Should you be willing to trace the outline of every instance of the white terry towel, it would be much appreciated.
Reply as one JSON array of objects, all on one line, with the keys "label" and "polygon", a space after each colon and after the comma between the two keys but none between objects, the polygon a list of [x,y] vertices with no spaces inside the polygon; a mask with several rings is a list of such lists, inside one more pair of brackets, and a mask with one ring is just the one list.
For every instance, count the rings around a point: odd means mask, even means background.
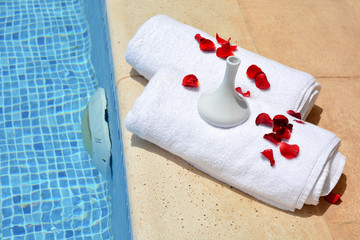
[{"label": "white terry towel", "polygon": [[[205,33],[188,25],[183,24],[171,18],[164,15],[158,15],[151,18],[140,27],[135,35],[130,41],[127,48],[126,57],[127,62],[139,73],[149,80],[159,69],[166,67],[175,67],[189,73],[197,75],[202,72],[218,76],[221,80],[226,68],[225,60],[217,57],[215,52],[204,52],[199,49],[199,44],[193,37],[198,33],[216,43],[216,39]],[[288,67],[279,63],[239,47],[234,53],[240,58],[242,62],[239,68],[235,85],[241,87],[243,91],[250,90],[252,99],[273,103],[275,105],[284,107],[284,109],[300,112],[303,119],[307,117],[316,100],[320,90],[320,86],[310,74]],[[259,66],[266,75],[271,85],[269,91],[262,91],[257,88],[252,80],[249,80],[246,75],[247,68],[253,64]]]},{"label": "white terry towel", "polygon": [[[188,88],[181,85],[185,73],[179,70],[161,69],[155,74],[142,93],[127,116],[125,122],[126,128],[133,133],[179,156],[194,166],[214,177],[251,195],[260,200],[282,209],[292,211],[302,208],[303,204],[317,204],[320,196],[328,194],[338,181],[345,163],[345,157],[337,151],[340,140],[332,133],[309,123],[301,124],[295,122],[292,117],[283,112],[278,112],[278,108],[266,103],[260,103],[248,98],[249,107],[251,112],[246,122],[233,128],[224,129],[215,127],[205,122],[197,112],[197,100],[202,92],[217,87],[217,85],[210,75],[198,75],[200,88]],[[255,124],[256,117],[263,112],[267,113],[272,117],[278,114],[284,114],[294,126],[288,144],[298,144],[300,148],[299,156],[291,160],[287,160],[281,155],[278,147],[263,138],[264,134],[271,132],[270,127]],[[273,149],[276,164],[271,168],[269,161],[261,155],[262,151],[269,148]]]}]

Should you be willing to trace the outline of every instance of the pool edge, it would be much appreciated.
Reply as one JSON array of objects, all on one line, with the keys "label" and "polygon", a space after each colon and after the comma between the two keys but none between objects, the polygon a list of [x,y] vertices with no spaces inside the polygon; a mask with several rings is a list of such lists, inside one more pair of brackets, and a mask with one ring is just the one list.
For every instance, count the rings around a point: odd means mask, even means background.
[{"label": "pool edge", "polygon": [[[114,70],[107,15],[106,4],[105,0],[98,1],[94,0],[88,0],[84,2],[84,12],[89,25],[89,33],[91,45],[91,60],[95,70],[99,85],[105,89],[108,100],[109,116],[109,122],[110,134],[112,145],[111,151],[112,155],[112,173],[109,179],[109,188],[111,199],[111,205],[112,209],[111,218],[111,232],[114,239],[132,239],[132,232],[129,206],[127,182],[122,139],[119,110],[119,105],[114,75]],[[106,44],[100,44],[104,42]]]}]

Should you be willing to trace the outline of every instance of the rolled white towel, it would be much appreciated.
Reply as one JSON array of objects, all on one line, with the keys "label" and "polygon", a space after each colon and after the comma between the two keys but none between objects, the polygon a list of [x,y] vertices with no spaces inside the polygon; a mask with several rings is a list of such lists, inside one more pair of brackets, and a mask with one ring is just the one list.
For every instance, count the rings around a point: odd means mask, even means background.
[{"label": "rolled white towel", "polygon": [[[215,127],[205,122],[197,112],[197,100],[201,93],[219,85],[213,75],[199,74],[200,88],[187,88],[181,85],[185,72],[173,69],[161,69],[153,77],[137,100],[126,118],[125,123],[127,129],[140,137],[149,141],[179,156],[197,168],[222,181],[243,191],[269,204],[285,210],[301,209],[305,203],[310,204],[317,204],[321,195],[325,195],[333,188],[340,177],[345,163],[345,157],[337,151],[340,141],[333,133],[309,123],[301,124],[294,121],[292,117],[283,112],[279,112],[279,107],[248,98],[250,116],[246,122],[236,127],[225,129]],[[297,144],[300,148],[300,152],[296,158],[288,160],[281,155],[278,147],[263,138],[264,134],[271,132],[271,128],[262,125],[256,126],[255,119],[262,112],[268,113],[272,117],[278,114],[284,114],[294,126],[288,144]],[[266,149],[273,149],[275,164],[272,168],[268,160],[262,156],[261,152]]]},{"label": "rolled white towel", "polygon": [[[191,74],[207,73],[222,78],[226,65],[224,60],[216,56],[215,52],[204,52],[199,49],[199,44],[194,38],[197,33],[211,40],[218,45],[215,38],[193,27],[184,24],[164,15],[158,15],[151,18],[140,27],[135,35],[130,41],[127,48],[126,57],[127,62],[137,71],[147,79],[149,79],[160,69],[166,67],[175,67]],[[314,78],[309,74],[289,67],[246,50],[240,47],[233,53],[240,58],[242,62],[239,69],[235,83],[236,86],[240,86],[245,91],[250,90],[252,99],[271,103],[278,106],[283,106],[284,109],[300,112],[303,119],[307,117],[316,100],[321,88]],[[247,78],[246,73],[247,68],[253,64],[259,66],[266,75],[271,85],[270,89],[266,91],[262,91],[257,88],[253,82]]]}]

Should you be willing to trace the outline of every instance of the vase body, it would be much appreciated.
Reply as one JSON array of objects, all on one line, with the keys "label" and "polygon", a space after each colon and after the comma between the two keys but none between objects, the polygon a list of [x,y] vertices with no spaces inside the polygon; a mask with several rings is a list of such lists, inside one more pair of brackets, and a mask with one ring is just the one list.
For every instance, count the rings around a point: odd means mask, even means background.
[{"label": "vase body", "polygon": [[200,115],[204,120],[210,124],[215,126],[224,128],[233,127],[242,123],[248,118],[249,114],[249,109],[247,101],[235,91],[235,78],[241,61],[238,57],[234,56],[229,56],[226,61],[226,69],[223,81],[222,82],[218,89],[203,93],[199,98],[198,103],[198,111]]}]

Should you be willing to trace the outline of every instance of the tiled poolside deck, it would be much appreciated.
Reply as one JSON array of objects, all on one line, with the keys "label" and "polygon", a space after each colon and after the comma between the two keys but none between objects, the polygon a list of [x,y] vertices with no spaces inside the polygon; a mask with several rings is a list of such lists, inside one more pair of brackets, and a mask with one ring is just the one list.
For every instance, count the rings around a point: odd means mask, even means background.
[{"label": "tiled poolside deck", "polygon": [[307,120],[337,134],[342,140],[340,151],[347,156],[347,162],[343,174],[334,191],[344,194],[340,205],[332,205],[321,199],[319,206],[307,206],[294,213],[284,212],[266,205],[222,183],[195,169],[181,159],[156,146],[133,135],[123,127],[123,133],[129,188],[134,239],[311,239],[357,239],[360,235],[360,177],[358,173],[360,169],[359,154],[360,130],[358,120],[360,116],[360,53],[358,49],[360,38],[360,5],[359,1],[296,0],[291,2],[283,0],[268,1],[232,0],[173,1],[159,0],[146,1],[134,0],[107,0],[107,4],[122,122],[136,99],[148,82],[136,73],[126,62],[124,57],[127,44],[140,25],[155,14],[165,14],[182,22],[192,25],[213,35],[217,32],[224,36],[231,36],[233,43],[259,54],[314,75],[323,88],[314,108]]}]

